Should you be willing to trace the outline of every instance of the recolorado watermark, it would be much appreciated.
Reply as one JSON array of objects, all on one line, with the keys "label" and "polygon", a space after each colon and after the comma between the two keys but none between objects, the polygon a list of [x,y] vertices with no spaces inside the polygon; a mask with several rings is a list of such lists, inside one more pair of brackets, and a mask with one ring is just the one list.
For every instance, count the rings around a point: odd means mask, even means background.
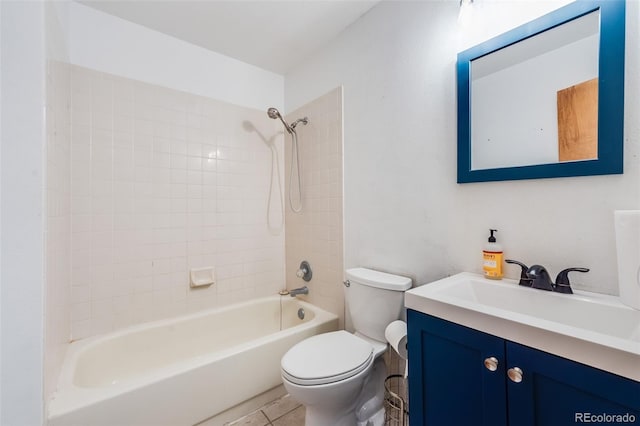
[{"label": "recolorado watermark", "polygon": [[636,416],[630,413],[620,414],[594,413],[584,412],[575,412],[574,422],[579,423],[636,423]]}]

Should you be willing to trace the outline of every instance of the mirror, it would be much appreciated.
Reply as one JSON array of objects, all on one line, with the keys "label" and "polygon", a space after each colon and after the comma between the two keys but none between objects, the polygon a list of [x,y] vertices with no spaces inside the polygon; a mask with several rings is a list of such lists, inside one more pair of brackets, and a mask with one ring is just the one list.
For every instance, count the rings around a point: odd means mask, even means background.
[{"label": "mirror", "polygon": [[599,1],[578,1],[463,52],[458,55],[458,183],[485,181],[622,173],[623,138],[624,54],[624,0],[603,0]]}]

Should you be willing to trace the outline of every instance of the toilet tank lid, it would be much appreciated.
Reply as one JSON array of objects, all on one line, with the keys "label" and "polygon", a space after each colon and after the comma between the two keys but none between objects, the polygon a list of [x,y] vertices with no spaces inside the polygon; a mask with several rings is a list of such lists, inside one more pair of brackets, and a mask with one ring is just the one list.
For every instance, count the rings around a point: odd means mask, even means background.
[{"label": "toilet tank lid", "polygon": [[412,287],[411,286],[412,282],[410,278],[364,268],[354,268],[346,270],[346,278],[355,282],[372,287],[395,291],[404,291]]}]

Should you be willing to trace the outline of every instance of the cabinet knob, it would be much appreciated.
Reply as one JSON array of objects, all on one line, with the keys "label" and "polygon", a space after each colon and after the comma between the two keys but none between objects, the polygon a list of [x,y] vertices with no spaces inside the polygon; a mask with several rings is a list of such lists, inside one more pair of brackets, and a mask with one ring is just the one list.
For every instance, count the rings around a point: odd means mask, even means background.
[{"label": "cabinet knob", "polygon": [[484,366],[485,366],[487,370],[492,371],[492,372],[497,370],[498,366],[498,360],[494,357],[489,357],[484,360]]},{"label": "cabinet knob", "polygon": [[520,368],[516,367],[515,367],[508,369],[507,374],[510,380],[516,383],[518,383],[522,382],[523,378],[523,372]]}]

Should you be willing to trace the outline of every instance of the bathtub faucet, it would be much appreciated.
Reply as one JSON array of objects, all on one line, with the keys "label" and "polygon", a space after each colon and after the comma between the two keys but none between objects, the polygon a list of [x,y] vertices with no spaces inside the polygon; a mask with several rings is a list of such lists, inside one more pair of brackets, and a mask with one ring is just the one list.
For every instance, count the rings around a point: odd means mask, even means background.
[{"label": "bathtub faucet", "polygon": [[299,288],[290,290],[289,293],[291,297],[294,297],[300,294],[302,294],[307,295],[309,292],[309,290],[307,286],[304,286]]}]

